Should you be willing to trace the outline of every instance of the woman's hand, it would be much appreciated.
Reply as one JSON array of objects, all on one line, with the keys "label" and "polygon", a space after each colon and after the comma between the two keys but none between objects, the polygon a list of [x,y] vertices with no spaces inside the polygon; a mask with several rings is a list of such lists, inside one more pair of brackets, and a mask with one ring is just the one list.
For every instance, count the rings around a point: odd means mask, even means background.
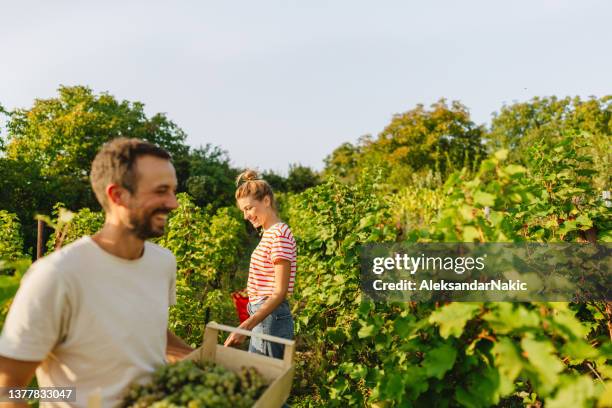
[{"label": "woman's hand", "polygon": [[[261,308],[238,326],[240,329],[251,330],[267,317],[273,311],[278,307],[286,297],[288,286],[291,266],[290,261],[283,259],[279,259],[275,264],[275,288],[273,293],[264,303]],[[236,333],[231,333],[224,343],[224,346],[240,345],[245,341],[246,336]]]},{"label": "woman's hand", "polygon": [[[247,336],[237,333],[231,333],[228,337],[224,343],[224,346],[228,347],[229,346],[239,345],[243,343],[246,339]],[[251,330],[252,328],[251,323],[249,318],[239,325],[238,328],[239,328],[247,330]]]},{"label": "woman's hand", "polygon": [[228,347],[229,346],[239,345],[243,343],[245,341],[246,337],[246,336],[236,333],[231,333],[228,337],[224,343],[224,346]]}]

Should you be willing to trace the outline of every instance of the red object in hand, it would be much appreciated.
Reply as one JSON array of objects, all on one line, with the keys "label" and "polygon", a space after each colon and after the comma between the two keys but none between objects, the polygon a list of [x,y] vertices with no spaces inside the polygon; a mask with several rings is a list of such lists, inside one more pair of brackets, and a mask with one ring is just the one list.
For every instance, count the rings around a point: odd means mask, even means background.
[{"label": "red object in hand", "polygon": [[249,318],[249,314],[247,309],[247,305],[249,301],[248,295],[246,289],[244,290],[238,291],[231,294],[240,322],[241,323],[245,321],[245,320]]}]

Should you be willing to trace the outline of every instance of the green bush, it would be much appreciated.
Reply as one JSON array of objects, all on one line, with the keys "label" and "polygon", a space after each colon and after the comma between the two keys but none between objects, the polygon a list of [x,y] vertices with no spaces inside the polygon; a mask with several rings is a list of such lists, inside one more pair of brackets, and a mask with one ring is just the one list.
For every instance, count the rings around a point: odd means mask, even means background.
[{"label": "green bush", "polygon": [[83,208],[74,213],[65,209],[61,203],[55,205],[53,214],[55,219],[51,220],[42,216],[54,230],[54,232],[47,241],[47,253],[73,242],[86,235],[91,236],[101,229],[104,223],[104,213],[92,211],[88,208]]},{"label": "green bush", "polygon": [[23,239],[21,231],[21,225],[17,216],[4,210],[0,210],[0,259],[3,259],[7,261],[15,261],[24,258],[26,254],[23,247]]},{"label": "green bush", "polygon": [[242,288],[246,283],[246,278],[239,278],[237,274],[246,235],[243,222],[237,209],[231,207],[219,209],[215,214],[206,213],[194,204],[186,194],[179,194],[179,208],[171,214],[165,236],[159,239],[158,243],[171,250],[176,257],[178,266],[177,279],[177,303],[170,311],[170,326],[173,331],[192,345],[201,345],[204,325],[211,320],[237,325],[237,318],[230,295],[231,291]]},{"label": "green bush", "polygon": [[[608,362],[612,356],[612,344],[606,328],[610,320],[602,301],[579,304],[557,303],[430,303],[388,304],[361,302],[357,245],[398,239],[422,242],[450,242],[583,241],[589,238],[587,232],[594,227],[598,239],[605,241],[610,228],[606,209],[588,180],[595,170],[581,150],[589,147],[588,136],[568,134],[564,142],[551,149],[543,145],[535,149],[528,167],[506,162],[507,152],[501,151],[482,162],[477,173],[465,170],[452,174],[440,191],[421,191],[426,201],[404,190],[395,197],[385,197],[376,191],[380,180],[366,177],[352,187],[331,181],[289,199],[290,222],[299,243],[299,270],[294,307],[300,341],[295,401],[299,406],[448,406],[487,407],[492,405],[519,406],[530,403],[556,407],[568,406],[585,407],[604,400],[612,384],[612,371]],[[396,235],[398,214],[404,231],[403,235]]]}]

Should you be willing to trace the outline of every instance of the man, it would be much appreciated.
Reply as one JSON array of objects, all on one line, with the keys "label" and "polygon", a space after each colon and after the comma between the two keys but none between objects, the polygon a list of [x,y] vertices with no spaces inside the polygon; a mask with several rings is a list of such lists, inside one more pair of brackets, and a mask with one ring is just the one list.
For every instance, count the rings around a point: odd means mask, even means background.
[{"label": "man", "polygon": [[94,192],[106,215],[104,227],[92,237],[86,236],[34,263],[24,277],[7,317],[0,339],[0,386],[27,387],[35,372],[40,387],[76,387],[76,402],[42,403],[42,407],[85,407],[89,395],[100,390],[104,407],[117,405],[130,382],[143,379],[167,360],[181,359],[192,349],[167,329],[169,306],[175,303],[176,260],[171,252],[145,240],[163,235],[169,212],[177,207],[175,170],[166,151],[152,144],[135,139],[118,138],[104,145],[92,163],[91,181]]}]

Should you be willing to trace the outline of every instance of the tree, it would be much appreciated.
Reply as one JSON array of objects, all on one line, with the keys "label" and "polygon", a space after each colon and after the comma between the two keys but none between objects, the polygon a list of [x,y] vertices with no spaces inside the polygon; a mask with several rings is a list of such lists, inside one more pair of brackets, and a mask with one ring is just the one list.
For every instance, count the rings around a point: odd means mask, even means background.
[{"label": "tree", "polygon": [[442,98],[427,109],[420,103],[413,109],[401,114],[394,115],[392,121],[376,138],[362,137],[356,146],[346,142],[325,159],[326,167],[324,172],[327,176],[332,174],[346,180],[353,180],[362,169],[382,164],[389,168],[391,184],[401,185],[409,181],[414,173],[433,171],[446,174],[455,169],[465,167],[472,168],[485,156],[485,147],[483,143],[484,127],[476,125],[470,118],[468,109],[456,100],[449,105]]},{"label": "tree", "polygon": [[134,137],[150,141],[167,149],[173,156],[179,179],[184,180],[188,171],[187,160],[189,149],[184,143],[186,134],[163,114],[158,114],[148,117],[144,112],[144,105],[139,102],[119,101],[107,93],[97,95],[89,88],[82,86],[60,86],[57,97],[46,99],[37,99],[31,108],[8,111],[7,134],[2,137],[4,157],[0,158],[0,184],[2,191],[0,198],[0,208],[16,213],[22,221],[27,245],[32,247],[35,237],[33,217],[35,213],[50,213],[56,203],[61,202],[71,209],[86,208],[100,209],[92,192],[88,177],[92,161],[102,144],[119,136]]},{"label": "tree", "polygon": [[484,127],[476,125],[470,118],[468,109],[458,101],[453,101],[449,107],[444,99],[432,104],[430,110],[425,109],[421,103],[413,109],[402,114],[395,115],[392,121],[380,134],[376,140],[364,149],[364,153],[380,153],[391,165],[406,166],[415,171],[427,168],[435,168],[444,173],[448,171],[466,166],[470,167],[483,156],[485,151],[482,142]]},{"label": "tree", "polygon": [[204,207],[210,204],[215,208],[234,205],[235,178],[238,172],[230,166],[230,162],[227,152],[218,147],[207,143],[207,145],[190,151],[187,158],[188,166],[188,177],[183,180],[179,180],[179,183],[184,184],[180,190],[187,191],[194,199],[197,206]]},{"label": "tree", "polygon": [[287,179],[281,175],[278,174],[271,170],[267,170],[261,173],[261,177],[269,183],[272,188],[274,192],[288,192]]},{"label": "tree", "polygon": [[353,181],[355,176],[358,172],[359,162],[360,154],[361,156],[360,144],[356,145],[346,142],[337,148],[328,156],[324,159],[325,167],[323,173],[326,176],[333,176],[345,181]]},{"label": "tree", "polygon": [[503,106],[499,113],[494,113],[490,131],[488,137],[493,148],[507,148],[511,150],[512,157],[520,159],[526,157],[528,148],[541,140],[553,144],[562,139],[564,134],[586,131],[595,135],[612,135],[612,96],[606,96],[599,99],[592,97],[585,101],[578,97],[572,98],[568,97],[561,99],[553,96],[541,98],[536,97],[527,102],[517,103],[507,106]]},{"label": "tree", "polygon": [[55,202],[62,201],[71,208],[90,207],[98,206],[90,189],[88,178],[91,163],[102,144],[119,136],[134,137],[150,141],[167,149],[180,162],[188,152],[188,147],[183,144],[186,136],[182,130],[162,114],[157,114],[148,119],[144,112],[144,105],[139,102],[118,101],[111,95],[104,93],[96,96],[90,88],[79,86],[69,87],[60,86],[58,97],[44,100],[38,98],[30,109],[17,109],[9,113],[8,132],[5,149],[7,158],[39,169],[41,176],[47,179],[49,199],[44,209],[50,210]]},{"label": "tree", "polygon": [[[2,153],[3,152],[5,147],[3,138],[1,132],[2,128],[0,126],[0,153]],[[0,117],[4,116],[8,116],[8,113],[4,107],[0,104]]]},{"label": "tree", "polygon": [[144,105],[139,102],[118,101],[106,92],[96,96],[90,88],[82,86],[60,86],[58,98],[45,99],[37,99],[31,109],[17,109],[9,113],[8,134],[6,149],[7,157],[39,165],[43,175],[52,176],[69,175],[80,178],[87,178],[92,160],[102,144],[119,136],[134,137],[146,140],[164,147],[176,157],[185,155],[188,149],[184,142],[186,135],[180,128],[160,113],[148,118],[144,112]]},{"label": "tree", "polygon": [[609,168],[612,161],[612,154],[610,150],[610,139],[612,135],[612,95],[599,98],[592,97],[587,100],[582,100],[578,97],[559,99],[555,96],[542,98],[536,97],[529,101],[502,107],[499,113],[494,114],[488,138],[492,148],[506,148],[510,150],[510,159],[525,165],[529,165],[528,158],[531,154],[532,147],[538,145],[552,148],[558,145],[569,135],[579,135],[585,132],[592,135],[590,147],[586,153],[592,158],[597,175],[593,180],[595,188],[604,190],[609,188],[611,179]]},{"label": "tree", "polygon": [[287,186],[289,191],[293,193],[298,193],[315,186],[319,184],[320,182],[319,176],[309,167],[298,164],[291,164],[289,167],[289,173],[287,179]]}]

